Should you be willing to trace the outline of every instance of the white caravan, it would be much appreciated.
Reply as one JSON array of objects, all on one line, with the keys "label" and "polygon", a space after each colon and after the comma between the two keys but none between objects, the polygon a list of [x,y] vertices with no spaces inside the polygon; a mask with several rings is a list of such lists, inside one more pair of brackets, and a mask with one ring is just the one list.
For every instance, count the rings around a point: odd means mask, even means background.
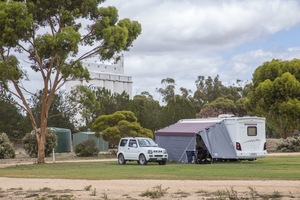
[{"label": "white caravan", "polygon": [[224,122],[230,137],[233,143],[235,143],[235,148],[238,159],[255,159],[259,157],[264,157],[267,155],[266,146],[265,120],[266,118],[254,117],[234,117],[230,118],[224,118]]},{"label": "white caravan", "polygon": [[[216,130],[211,127],[215,126],[219,126],[217,124],[221,123],[225,125],[229,136],[231,140],[231,144],[234,148],[236,153],[237,159],[244,160],[254,160],[260,157],[264,157],[267,155],[266,146],[265,120],[265,118],[248,116],[242,117],[235,117],[231,115],[221,115],[217,118],[193,119],[184,119],[179,121],[178,123],[211,123],[214,125],[206,128],[200,131],[200,134],[203,138],[206,146],[211,146],[212,151],[211,153],[217,155],[210,155],[214,158],[218,158],[218,153],[213,153],[223,151],[224,147],[221,142],[213,143],[211,138],[207,138],[206,134],[207,135],[215,135],[217,138],[220,131],[219,129]],[[210,131],[210,133],[207,132]]]}]

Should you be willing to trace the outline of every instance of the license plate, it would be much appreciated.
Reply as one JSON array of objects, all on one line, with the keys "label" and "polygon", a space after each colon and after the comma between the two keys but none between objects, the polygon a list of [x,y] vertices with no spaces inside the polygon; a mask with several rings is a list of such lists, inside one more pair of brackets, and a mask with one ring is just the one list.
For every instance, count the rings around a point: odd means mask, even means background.
[{"label": "license plate", "polygon": [[251,156],[256,156],[258,154],[256,153],[250,153]]},{"label": "license plate", "polygon": [[157,158],[157,160],[162,160],[162,158]]}]

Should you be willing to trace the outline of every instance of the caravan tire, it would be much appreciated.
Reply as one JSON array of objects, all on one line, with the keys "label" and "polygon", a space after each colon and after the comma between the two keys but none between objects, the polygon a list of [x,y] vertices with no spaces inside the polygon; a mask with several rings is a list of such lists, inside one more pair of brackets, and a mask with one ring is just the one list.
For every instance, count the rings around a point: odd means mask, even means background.
[{"label": "caravan tire", "polygon": [[123,154],[119,154],[118,159],[118,163],[121,164],[126,164],[126,161]]},{"label": "caravan tire", "polygon": [[138,161],[140,165],[146,165],[147,163],[147,162],[146,158],[144,154],[141,154],[139,157],[139,161]]}]

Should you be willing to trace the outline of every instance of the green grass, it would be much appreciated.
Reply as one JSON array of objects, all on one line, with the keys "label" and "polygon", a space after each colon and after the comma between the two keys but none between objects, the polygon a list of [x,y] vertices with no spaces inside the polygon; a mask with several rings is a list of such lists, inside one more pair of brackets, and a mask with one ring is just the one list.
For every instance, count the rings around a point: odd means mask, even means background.
[{"label": "green grass", "polygon": [[233,162],[206,164],[205,165],[195,164],[167,163],[167,165],[161,166],[156,163],[149,163],[145,166],[138,165],[136,162],[129,162],[125,165],[120,165],[116,162],[106,162],[58,163],[38,165],[40,164],[17,166],[0,169],[0,177],[12,177],[35,178],[51,178],[74,179],[106,180],[119,179],[155,179],[178,180],[248,180],[300,180],[300,156],[281,156],[279,157],[270,157],[258,159],[257,161],[251,162],[247,161],[239,162]]}]

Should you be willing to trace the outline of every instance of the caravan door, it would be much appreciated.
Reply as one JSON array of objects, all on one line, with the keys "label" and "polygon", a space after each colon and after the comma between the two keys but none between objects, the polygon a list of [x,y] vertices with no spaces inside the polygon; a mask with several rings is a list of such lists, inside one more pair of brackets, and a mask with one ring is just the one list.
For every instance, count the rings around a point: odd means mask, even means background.
[{"label": "caravan door", "polygon": [[237,127],[238,133],[236,143],[236,149],[237,155],[239,159],[244,159],[253,160],[259,157],[263,157],[267,155],[266,148],[266,144],[265,123],[265,118],[251,117],[247,118],[239,118],[237,121]]}]

